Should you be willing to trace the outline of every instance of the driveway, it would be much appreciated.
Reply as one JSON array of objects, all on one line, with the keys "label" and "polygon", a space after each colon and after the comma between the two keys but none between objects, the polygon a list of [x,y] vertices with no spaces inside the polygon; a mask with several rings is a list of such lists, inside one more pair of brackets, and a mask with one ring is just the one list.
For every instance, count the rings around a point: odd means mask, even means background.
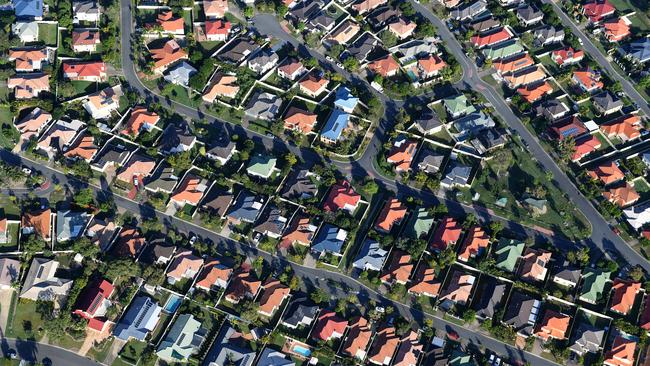
[{"label": "driveway", "polygon": [[8,289],[4,289],[0,290],[0,329],[4,332],[9,314],[9,311],[11,306],[11,302],[13,297],[14,289],[10,288]]}]

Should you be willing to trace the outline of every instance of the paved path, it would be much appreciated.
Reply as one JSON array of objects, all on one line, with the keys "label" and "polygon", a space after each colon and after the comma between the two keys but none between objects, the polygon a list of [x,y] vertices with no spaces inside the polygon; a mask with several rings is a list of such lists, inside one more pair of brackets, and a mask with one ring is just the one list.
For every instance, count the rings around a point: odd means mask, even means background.
[{"label": "paved path", "polygon": [[14,289],[4,289],[0,291],[0,331],[4,331],[6,327],[12,300]]}]

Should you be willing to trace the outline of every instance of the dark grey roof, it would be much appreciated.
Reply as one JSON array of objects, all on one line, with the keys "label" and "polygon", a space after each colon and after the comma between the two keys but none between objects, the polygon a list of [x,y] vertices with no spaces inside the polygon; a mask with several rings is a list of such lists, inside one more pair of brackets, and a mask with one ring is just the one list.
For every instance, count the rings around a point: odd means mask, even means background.
[{"label": "dark grey roof", "polygon": [[113,139],[102,149],[100,153],[95,159],[94,165],[98,167],[103,169],[106,165],[106,164],[113,163],[121,165],[125,163],[127,159],[131,152],[136,149],[118,139]]},{"label": "dark grey roof", "polygon": [[503,320],[504,323],[511,326],[518,331],[526,330],[530,331],[532,328],[538,315],[540,302],[532,297],[517,291],[513,291],[504,315]]},{"label": "dark grey roof", "polygon": [[310,300],[305,297],[298,297],[292,300],[287,309],[283,322],[291,325],[295,327],[299,325],[302,320],[306,317],[311,319],[315,318],[316,314],[318,313],[319,307],[313,304]]},{"label": "dark grey roof", "polygon": [[565,262],[559,270],[559,271],[553,276],[564,280],[573,282],[574,283],[578,283],[581,275],[581,271],[579,268],[572,266],[569,262]]},{"label": "dark grey roof", "polygon": [[325,30],[329,29],[334,26],[336,20],[322,11],[321,11],[309,20],[309,24],[314,28],[321,30]]},{"label": "dark grey roof", "polygon": [[314,182],[309,178],[309,170],[303,169],[298,171],[294,171],[288,179],[288,182],[281,197],[288,199],[302,199],[315,197],[318,192],[318,188]]},{"label": "dark grey roof", "polygon": [[446,156],[427,149],[421,152],[418,165],[418,169],[423,171],[429,174],[434,174],[438,172],[441,168]]},{"label": "dark grey roof", "polygon": [[433,366],[445,366],[449,365],[449,358],[444,349],[445,348],[435,347],[430,350],[426,353],[425,353],[422,365]]},{"label": "dark grey roof", "polygon": [[422,133],[427,133],[442,126],[443,124],[438,117],[436,113],[434,113],[430,108],[426,108],[417,119],[414,119],[413,126]]},{"label": "dark grey roof", "polygon": [[73,14],[81,13],[92,14],[99,14],[99,8],[97,2],[93,0],[81,0],[79,1],[73,1]]},{"label": "dark grey roof", "polygon": [[179,145],[190,146],[196,141],[196,136],[191,133],[188,126],[178,126],[171,124],[164,130],[158,144],[161,151],[165,153],[169,153],[170,152]]},{"label": "dark grey roof", "polygon": [[477,32],[483,32],[497,27],[501,25],[501,24],[498,20],[491,16],[487,18],[476,22],[475,22],[471,24],[472,29]]},{"label": "dark grey roof", "polygon": [[593,102],[599,106],[604,110],[619,108],[623,106],[623,102],[617,97],[612,94],[608,91],[603,91],[603,92],[593,96],[592,97]]},{"label": "dark grey roof", "polygon": [[487,2],[484,0],[478,0],[474,2],[461,8],[454,9],[451,13],[451,18],[458,20],[465,20],[473,18],[478,15],[486,11],[487,9]]},{"label": "dark grey roof", "polygon": [[215,188],[211,189],[206,196],[203,201],[201,207],[206,210],[210,211],[215,214],[221,217],[225,214],[228,208],[232,202],[234,197],[231,193],[224,191],[215,186]]},{"label": "dark grey roof", "polygon": [[153,248],[152,252],[156,260],[162,257],[167,258],[171,258],[173,255],[176,249],[176,247],[172,245],[166,245],[156,244]]},{"label": "dark grey roof", "polygon": [[157,191],[158,190],[170,193],[176,185],[180,177],[174,174],[174,168],[172,168],[170,164],[163,160],[156,169],[151,176],[145,179],[145,187],[151,190]]},{"label": "dark grey roof", "polygon": [[242,191],[239,195],[229,211],[228,216],[234,219],[252,223],[256,220],[266,199],[262,196],[256,196],[250,192],[246,191]]},{"label": "dark grey roof", "polygon": [[543,43],[546,43],[548,40],[558,38],[556,37],[564,38],[565,33],[563,28],[556,28],[550,25],[546,25],[534,31],[534,37]]},{"label": "dark grey roof", "polygon": [[400,15],[399,11],[389,6],[382,6],[372,11],[366,18],[366,19],[375,30],[378,31],[380,30],[393,19]]},{"label": "dark grey roof", "polygon": [[479,134],[477,138],[471,140],[471,144],[482,154],[495,148],[501,146],[507,142],[505,135],[501,133],[495,128],[489,128]]},{"label": "dark grey roof", "polygon": [[279,209],[274,206],[269,206],[265,211],[263,217],[254,229],[256,232],[263,233],[268,232],[277,235],[281,235],[283,231],[287,224],[288,220]]},{"label": "dark grey roof", "polygon": [[205,358],[203,366],[214,365],[252,366],[256,353],[245,345],[242,337],[234,337],[238,332],[228,324],[225,323]]},{"label": "dark grey roof", "polygon": [[527,21],[531,21],[538,18],[543,16],[542,12],[536,8],[530,5],[525,6],[517,9],[517,15],[522,19]]},{"label": "dark grey roof", "polygon": [[322,9],[323,5],[322,1],[312,0],[306,0],[300,2],[295,6],[289,10],[288,15],[294,22],[306,21],[318,13]]},{"label": "dark grey roof", "polygon": [[546,111],[552,115],[555,115],[563,113],[568,112],[568,107],[567,107],[560,101],[555,99],[551,99],[551,100],[546,101],[542,106]]},{"label": "dark grey roof", "polygon": [[230,63],[234,64],[238,64],[244,60],[249,55],[260,46],[252,40],[247,38],[241,38],[234,41],[229,45],[227,49],[223,50],[217,57],[219,60]]},{"label": "dark grey roof", "polygon": [[248,64],[252,69],[266,67],[270,65],[275,66],[279,61],[279,56],[269,48],[265,48],[256,53],[248,59]]},{"label": "dark grey roof", "polygon": [[585,321],[582,321],[576,327],[574,343],[570,347],[571,349],[580,353],[585,352],[591,352],[595,353],[598,352],[603,341],[605,330],[601,328],[599,329]]},{"label": "dark grey roof", "polygon": [[206,150],[206,155],[215,156],[222,159],[227,159],[232,153],[236,149],[236,144],[228,139],[226,138],[224,139],[216,139],[213,144],[207,152]]},{"label": "dark grey roof", "polygon": [[247,116],[258,119],[271,120],[275,118],[279,111],[280,107],[282,104],[282,99],[276,95],[266,92],[257,91],[251,98],[247,104],[245,112]]},{"label": "dark grey roof", "polygon": [[377,39],[367,32],[366,32],[355,41],[347,51],[360,62],[365,62],[369,55],[377,45],[378,43]]},{"label": "dark grey roof", "polygon": [[494,315],[496,310],[505,300],[505,292],[508,287],[504,284],[500,283],[494,278],[490,276],[483,276],[481,279],[482,283],[477,294],[479,297],[478,301],[474,304],[474,310],[476,311],[477,315],[486,318],[492,318]]}]

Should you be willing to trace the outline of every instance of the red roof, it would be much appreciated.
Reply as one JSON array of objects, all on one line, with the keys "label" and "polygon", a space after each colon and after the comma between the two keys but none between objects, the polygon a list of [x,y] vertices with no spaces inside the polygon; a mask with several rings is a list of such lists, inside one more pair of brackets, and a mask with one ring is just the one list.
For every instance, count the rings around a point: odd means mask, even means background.
[{"label": "red roof", "polygon": [[558,122],[554,124],[550,127],[551,131],[555,134],[557,138],[561,141],[569,137],[576,137],[585,133],[587,129],[583,122],[579,118],[575,116],[571,116]]},{"label": "red roof", "polygon": [[581,50],[575,50],[571,47],[566,47],[561,49],[553,51],[552,55],[552,59],[559,65],[566,63],[574,63],[578,62],[584,58],[584,52]]},{"label": "red roof", "polygon": [[95,77],[100,78],[105,77],[106,73],[106,64],[101,61],[63,61],[62,66],[64,76],[68,78],[80,78]]},{"label": "red roof", "polygon": [[460,224],[453,218],[449,217],[445,217],[440,223],[436,229],[431,244],[432,249],[441,251],[445,249],[450,245],[452,245],[458,241],[460,237],[462,232],[462,228]]},{"label": "red roof", "polygon": [[331,311],[323,311],[319,317],[313,331],[312,338],[319,340],[327,341],[333,337],[341,337],[345,331],[348,324],[347,320],[342,319],[333,312]]},{"label": "red roof", "polygon": [[206,35],[228,35],[231,29],[231,22],[227,21],[217,20],[205,20],[205,31]]},{"label": "red roof", "polygon": [[616,9],[613,5],[610,4],[608,0],[598,0],[588,3],[583,6],[583,14],[588,17],[591,22],[594,23],[600,22],[603,18],[614,13]]},{"label": "red roof", "polygon": [[600,141],[596,136],[590,135],[589,137],[576,141],[575,147],[575,151],[572,157],[572,161],[577,161],[584,157],[592,152],[596,151],[601,145]]},{"label": "red roof", "polygon": [[484,35],[478,35],[471,37],[471,41],[476,47],[480,48],[493,45],[502,42],[511,38],[513,34],[506,28],[501,28],[499,31]]},{"label": "red roof", "polygon": [[335,184],[331,189],[325,201],[324,206],[325,211],[333,212],[348,206],[356,207],[362,197],[357,193],[356,193],[348,181],[344,180]]},{"label": "red roof", "polygon": [[109,282],[105,280],[101,280],[101,282],[96,282],[86,287],[80,296],[74,313],[84,318],[88,319],[93,318],[97,310],[102,304],[104,300],[109,299],[114,290],[114,286]]},{"label": "red roof", "polygon": [[532,103],[538,100],[548,93],[552,93],[553,91],[551,84],[545,81],[541,84],[537,84],[524,86],[518,89],[517,88],[517,93],[521,95],[527,102]]},{"label": "red roof", "polygon": [[630,33],[630,27],[628,23],[625,19],[621,18],[617,18],[610,21],[603,22],[603,26],[606,38],[611,42],[617,42],[627,37]]}]

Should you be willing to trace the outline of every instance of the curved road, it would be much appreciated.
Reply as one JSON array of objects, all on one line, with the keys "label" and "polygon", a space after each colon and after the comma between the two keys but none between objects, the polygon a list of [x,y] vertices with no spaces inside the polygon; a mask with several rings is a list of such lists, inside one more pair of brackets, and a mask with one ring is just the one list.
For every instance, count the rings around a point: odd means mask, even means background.
[{"label": "curved road", "polygon": [[49,359],[50,365],[57,366],[98,366],[103,364],[84,357],[60,347],[39,343],[33,341],[12,339],[8,338],[2,338],[1,348],[4,353],[11,349],[15,350],[19,359],[31,362],[40,362],[46,365]]}]

